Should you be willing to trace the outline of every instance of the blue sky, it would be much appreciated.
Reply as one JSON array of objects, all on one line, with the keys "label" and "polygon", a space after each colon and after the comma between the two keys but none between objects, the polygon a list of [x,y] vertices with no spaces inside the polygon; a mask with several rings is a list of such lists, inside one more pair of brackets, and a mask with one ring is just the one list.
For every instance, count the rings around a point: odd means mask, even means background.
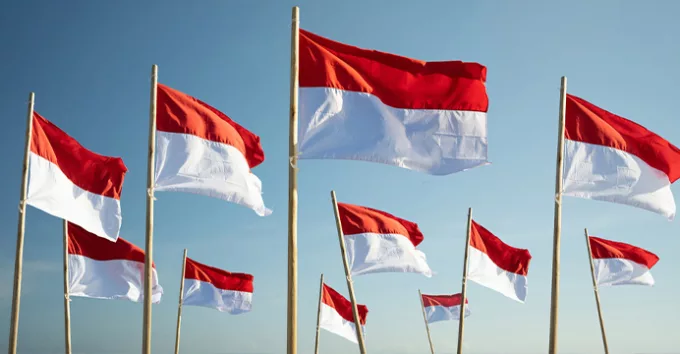
[{"label": "blue sky", "polygon": [[[679,4],[669,0],[652,3],[607,1],[519,2],[383,1],[242,1],[158,2],[28,1],[3,3],[0,12],[0,114],[3,124],[0,142],[4,157],[0,188],[0,283],[0,347],[6,346],[11,302],[11,288],[27,94],[36,91],[36,110],[94,151],[122,157],[129,169],[124,186],[122,237],[143,246],[150,65],[159,64],[159,81],[216,106],[262,138],[267,160],[254,171],[263,181],[265,202],[275,213],[262,219],[248,209],[206,197],[175,193],[157,193],[155,221],[155,260],[165,294],[162,303],[153,307],[153,353],[172,352],[182,251],[186,246],[190,257],[221,268],[255,274],[254,310],[238,317],[199,307],[185,307],[182,332],[183,353],[284,353],[286,329],[286,245],[290,8],[299,4],[302,28],[339,41],[421,59],[478,61],[488,67],[490,165],[440,178],[393,167],[351,161],[301,161],[299,179],[299,353],[312,353],[319,274],[323,271],[329,284],[347,295],[329,193],[334,188],[339,200],[379,208],[419,223],[426,239],[421,245],[436,275],[430,279],[414,274],[375,274],[355,278],[357,299],[369,307],[366,342],[370,353],[399,354],[427,352],[427,340],[417,297],[419,287],[425,293],[459,292],[467,207],[473,207],[473,217],[511,245],[531,249],[528,302],[521,304],[473,283],[467,288],[472,314],[466,322],[466,353],[546,353],[548,341],[555,152],[560,76],[569,77],[569,92],[640,123],[678,145],[680,141],[677,114],[680,44]],[[657,286],[603,288],[600,294],[612,353],[667,353],[678,350],[678,315],[680,224],[641,209],[567,197],[564,202],[559,352],[564,353],[594,353],[602,350],[582,228],[599,236],[633,243],[657,253],[662,259],[653,270]],[[63,349],[61,257],[61,221],[30,207],[27,218],[24,279],[19,338],[20,354],[60,353]],[[141,344],[142,304],[75,298],[72,303],[73,353],[122,354],[139,352]],[[455,352],[457,321],[435,323],[431,330],[438,353]],[[324,354],[356,353],[356,345],[323,331],[320,344]]]}]

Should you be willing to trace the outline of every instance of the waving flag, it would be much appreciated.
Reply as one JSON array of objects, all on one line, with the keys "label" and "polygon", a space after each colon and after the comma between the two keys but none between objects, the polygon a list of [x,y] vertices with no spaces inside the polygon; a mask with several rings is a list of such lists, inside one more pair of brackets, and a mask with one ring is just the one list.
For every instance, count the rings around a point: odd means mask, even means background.
[{"label": "waving flag", "polygon": [[654,286],[654,280],[650,272],[651,268],[658,262],[659,257],[648,251],[638,247],[628,244],[590,236],[589,240],[594,264],[595,276],[598,286],[617,285],[623,285],[628,284]]},{"label": "waving flag", "polygon": [[[439,321],[454,320],[459,320],[461,311],[461,302],[462,298],[461,294],[445,295],[430,295],[422,294],[422,299],[426,314],[427,322],[431,323]],[[465,305],[465,317],[470,316],[468,301],[466,298]]]},{"label": "waving flag", "polygon": [[186,263],[184,283],[183,305],[189,305],[206,307],[216,309],[221,312],[227,312],[231,314],[238,314],[249,312],[252,306],[253,286],[253,276],[249,274],[239,273],[233,273],[199,263],[189,258],[186,258]]},{"label": "waving flag", "polygon": [[[319,327],[344,338],[358,344],[356,329],[351,302],[329,286],[323,283],[321,311],[319,323]],[[365,326],[368,310],[366,306],[357,304],[359,315],[362,333],[365,333]]]}]

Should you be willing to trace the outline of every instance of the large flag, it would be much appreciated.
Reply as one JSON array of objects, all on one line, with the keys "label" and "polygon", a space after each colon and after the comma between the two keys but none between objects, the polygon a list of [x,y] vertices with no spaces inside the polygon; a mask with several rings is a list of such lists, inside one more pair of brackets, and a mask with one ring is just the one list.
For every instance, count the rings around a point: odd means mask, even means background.
[{"label": "large flag", "polygon": [[338,203],[338,207],[347,255],[352,275],[358,275],[382,272],[405,272],[420,273],[428,277],[432,277],[432,272],[427,263],[425,254],[415,248],[425,239],[417,224],[397,217],[386,212],[366,207],[343,203]]},{"label": "large flag", "polygon": [[[422,294],[422,299],[426,314],[427,322],[431,323],[439,321],[454,320],[460,320],[461,304],[462,297],[460,293],[456,294],[450,295],[430,295]],[[470,316],[470,311],[467,297],[465,303],[465,317]]]},{"label": "large flag", "polygon": [[232,314],[238,314],[249,312],[252,307],[253,285],[253,276],[249,274],[239,273],[233,273],[213,267],[199,263],[187,257],[184,282],[183,305],[201,306],[216,309],[221,312],[226,312]]},{"label": "large flag", "polygon": [[250,170],[263,162],[265,158],[260,142],[260,138],[233,121],[225,114],[195,98],[164,85],[158,84],[157,132],[155,186],[155,191],[176,191],[193,193],[221,199],[253,209],[259,216],[271,215],[271,210],[266,208],[262,196],[262,184],[260,179]]},{"label": "large flag", "polygon": [[85,148],[51,122],[34,112],[29,158],[29,177],[26,203],[56,217],[75,223],[95,235],[115,241],[118,237],[122,221],[120,201],[124,178],[127,169],[121,158],[99,155]]},{"label": "large flag", "polygon": [[480,64],[457,61],[427,62],[387,53],[364,49],[333,41],[301,29],[299,35],[300,69],[299,159],[348,159],[382,163],[436,175],[445,175],[488,164],[487,151],[487,120],[488,100],[485,83],[486,67]]},{"label": "large flag", "polygon": [[497,291],[508,297],[521,302],[525,301],[527,294],[527,277],[531,256],[528,250],[515,248],[506,244],[472,219],[471,226],[468,279],[486,287]]},{"label": "large flag", "polygon": [[654,280],[650,272],[651,268],[658,262],[659,257],[648,251],[638,247],[628,244],[590,236],[589,239],[594,266],[596,282],[598,286],[619,285],[631,284],[636,285],[643,285],[654,286]]},{"label": "large flag", "polygon": [[[143,250],[120,237],[114,243],[88,232],[79,226],[69,222],[67,226],[68,240],[68,257],[69,271],[68,275],[69,289],[69,296],[85,297],[101,299],[125,299],[136,302],[143,301],[143,292],[145,255]],[[158,276],[154,265],[152,269],[152,302],[159,303],[163,293],[163,289],[158,281]]]},{"label": "large flag", "polygon": [[[323,283],[323,288],[321,300],[321,311],[319,317],[319,327],[353,342],[358,343],[351,302],[329,286]],[[368,310],[366,306],[357,304],[362,333],[365,333],[365,326]]]},{"label": "large flag", "polygon": [[680,149],[658,135],[631,121],[609,112],[573,95],[566,96],[565,147],[565,164],[563,190],[564,195],[624,204],[648,210],[662,215],[672,220],[677,212],[670,185],[680,178]]}]

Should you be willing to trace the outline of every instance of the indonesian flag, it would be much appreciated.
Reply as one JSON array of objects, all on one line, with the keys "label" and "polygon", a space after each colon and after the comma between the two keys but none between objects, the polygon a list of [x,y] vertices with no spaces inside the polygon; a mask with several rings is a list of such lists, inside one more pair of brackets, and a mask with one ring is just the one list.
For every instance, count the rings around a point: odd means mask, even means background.
[{"label": "indonesian flag", "polygon": [[506,244],[486,229],[472,220],[471,226],[468,279],[488,288],[495,290],[508,297],[523,303],[527,295],[527,276],[531,256],[528,250],[515,248]]},{"label": "indonesian flag", "polygon": [[253,286],[253,276],[249,274],[237,273],[233,273],[199,263],[187,257],[184,281],[183,304],[186,305],[201,306],[216,309],[221,312],[227,312],[231,314],[238,314],[249,312],[252,306]]},{"label": "indonesian flag", "polygon": [[658,262],[659,257],[648,251],[638,247],[623,243],[590,236],[589,239],[595,271],[596,282],[598,286],[619,285],[631,284],[634,285],[643,285],[654,286],[654,280],[650,272],[651,268]]},{"label": "indonesian flag", "polygon": [[[344,297],[335,290],[323,283],[323,288],[321,300],[321,311],[319,317],[319,327],[355,343],[358,343],[356,332],[356,327],[353,315],[352,305],[350,301]],[[366,306],[357,304],[362,333],[365,335],[365,326],[368,310]]]},{"label": "indonesian flag", "polygon": [[[427,321],[429,323],[440,321],[453,320],[460,320],[461,304],[462,297],[460,293],[459,294],[447,295],[422,295],[422,299],[425,310]],[[466,298],[465,305],[465,317],[470,316],[468,301]]]},{"label": "indonesian flag", "polygon": [[300,89],[299,142],[299,159],[339,159],[360,160],[391,165],[435,175],[445,175],[488,164],[487,153],[487,120],[488,100],[485,83],[486,67],[480,64],[457,61],[427,62],[373,50],[364,49],[333,41],[301,29],[299,33],[300,59],[299,83]]},{"label": "indonesian flag", "polygon": [[120,201],[124,178],[127,169],[121,158],[99,155],[85,148],[51,122],[34,112],[33,117],[29,158],[29,172],[27,198],[26,203],[56,217],[69,221],[100,237],[115,241],[118,237],[122,221]]},{"label": "indonesian flag", "polygon": [[[120,237],[115,242],[111,242],[90,233],[79,226],[69,222],[67,226],[68,240],[68,258],[69,270],[68,274],[69,290],[69,296],[73,296],[103,299],[125,299],[136,302],[142,302],[144,295],[144,280],[145,254],[143,250]],[[152,270],[152,303],[159,303],[163,293],[163,289],[158,282],[158,276],[154,264]]]},{"label": "indonesian flag", "polygon": [[573,95],[567,95],[566,102],[565,141],[565,164],[563,190],[564,195],[630,205],[660,214],[672,220],[677,212],[670,185],[680,177],[680,150],[669,142],[638,124],[609,112]]},{"label": "indonesian flag", "polygon": [[426,255],[415,247],[422,242],[424,238],[417,224],[397,217],[386,212],[366,207],[342,203],[338,203],[338,207],[347,255],[351,270],[351,275],[355,276],[369,273],[388,272],[403,272],[420,273],[428,277],[432,277],[432,272],[426,261]]},{"label": "indonesian flag", "polygon": [[221,199],[253,209],[260,216],[270,215],[272,211],[265,207],[262,197],[262,185],[260,179],[250,171],[265,160],[259,137],[237,124],[222,112],[195,98],[164,85],[158,83],[157,114],[157,130],[155,191],[173,191],[193,193]]}]

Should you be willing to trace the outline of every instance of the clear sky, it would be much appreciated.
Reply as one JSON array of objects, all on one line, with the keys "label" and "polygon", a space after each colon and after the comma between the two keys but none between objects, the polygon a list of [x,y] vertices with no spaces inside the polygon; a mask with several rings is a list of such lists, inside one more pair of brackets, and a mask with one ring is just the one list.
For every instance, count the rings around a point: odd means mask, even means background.
[{"label": "clear sky", "polygon": [[[439,1],[198,1],[194,2],[58,1],[8,1],[0,5],[0,140],[4,162],[0,175],[0,311],[0,348],[7,344],[27,93],[36,91],[36,110],[91,149],[102,154],[121,156],[129,169],[123,189],[123,237],[143,247],[150,67],[159,64],[159,81],[212,104],[261,137],[267,160],[253,171],[263,180],[265,202],[275,213],[263,219],[247,208],[202,196],[158,192],[155,219],[155,260],[164,292],[162,303],[153,307],[153,353],[170,353],[173,346],[182,251],[186,247],[191,258],[232,271],[255,274],[254,306],[251,313],[235,316],[199,307],[185,307],[182,331],[182,352],[201,354],[285,353],[286,333],[287,191],[290,30],[291,7],[299,4],[302,28],[342,42],[425,60],[459,60],[480,62],[488,67],[490,165],[443,178],[372,163],[343,161],[300,161],[299,183],[299,354],[312,353],[320,272],[325,273],[328,284],[347,295],[329,193],[334,188],[340,201],[383,209],[419,223],[426,240],[420,245],[436,275],[430,279],[418,274],[375,274],[354,278],[358,301],[369,306],[366,341],[370,353],[400,354],[429,352],[417,293],[452,293],[460,291],[466,212],[471,205],[475,219],[512,245],[532,252],[527,303],[521,304],[473,283],[467,288],[472,314],[466,322],[465,353],[546,353],[548,340],[555,161],[560,76],[569,78],[569,92],[638,122],[680,146],[677,108],[680,47],[679,3],[673,1],[467,2]],[[602,350],[583,233],[584,226],[598,236],[632,243],[655,252],[662,259],[653,270],[656,287],[629,286],[601,289],[601,299],[612,353],[678,353],[680,270],[680,224],[639,208],[566,197],[564,201],[559,353],[596,353]],[[19,339],[20,354],[63,353],[62,237],[60,220],[28,207]],[[130,302],[74,298],[72,302],[73,353],[104,354],[140,353],[143,305]],[[432,324],[435,347],[440,354],[455,352],[457,321]],[[328,332],[321,332],[321,352],[331,354],[357,353],[356,345]]]}]

